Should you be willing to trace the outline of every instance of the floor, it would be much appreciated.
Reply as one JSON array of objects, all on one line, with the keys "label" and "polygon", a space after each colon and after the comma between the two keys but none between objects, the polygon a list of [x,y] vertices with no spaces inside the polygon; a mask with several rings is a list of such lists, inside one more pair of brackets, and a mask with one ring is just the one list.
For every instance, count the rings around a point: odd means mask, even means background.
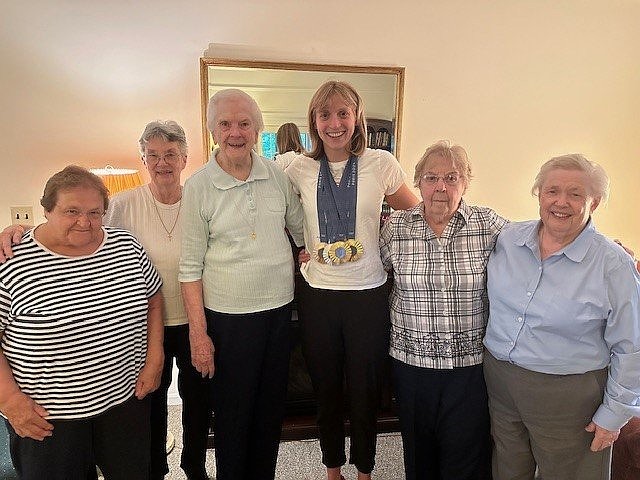
[{"label": "floor", "polygon": [[[321,457],[319,444],[317,440],[281,442],[276,473],[276,480],[321,480],[325,478],[325,470],[321,463]],[[404,478],[402,462],[402,442],[399,434],[383,434],[378,437],[378,444],[376,460],[376,467],[373,473],[373,478],[377,480],[400,480]],[[168,457],[170,473],[164,480],[187,480],[179,466],[182,443],[181,438],[180,411],[181,407],[176,405],[169,405],[169,430],[175,435],[175,446]],[[211,477],[215,479],[215,468],[213,450],[207,450],[207,471]],[[347,480],[354,480],[356,476],[355,468],[349,465],[343,468],[343,474]]]}]

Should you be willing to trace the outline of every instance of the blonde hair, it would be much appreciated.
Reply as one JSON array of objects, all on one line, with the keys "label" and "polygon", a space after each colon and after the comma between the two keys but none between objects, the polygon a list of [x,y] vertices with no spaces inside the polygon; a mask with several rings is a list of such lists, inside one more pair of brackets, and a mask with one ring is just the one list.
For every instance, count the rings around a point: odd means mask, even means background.
[{"label": "blonde hair", "polygon": [[349,147],[349,154],[361,156],[367,146],[367,131],[366,120],[364,114],[364,107],[362,99],[353,86],[346,82],[340,81],[333,80],[323,83],[315,93],[310,102],[308,113],[309,132],[311,137],[312,149],[308,155],[317,160],[324,155],[324,146],[317,131],[317,125],[315,119],[316,112],[327,105],[332,96],[337,95],[351,107],[355,113],[356,120],[355,129]]},{"label": "blonde hair", "polygon": [[285,123],[278,128],[276,136],[276,142],[279,153],[284,153],[289,151],[293,151],[297,153],[301,153],[304,152],[304,148],[301,142],[299,129],[295,123]]}]

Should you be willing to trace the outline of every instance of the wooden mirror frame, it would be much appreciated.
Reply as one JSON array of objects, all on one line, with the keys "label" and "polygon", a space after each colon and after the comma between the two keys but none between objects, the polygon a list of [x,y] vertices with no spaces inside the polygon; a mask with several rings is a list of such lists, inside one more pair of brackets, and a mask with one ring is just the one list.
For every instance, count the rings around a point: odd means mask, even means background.
[{"label": "wooden mirror frame", "polygon": [[[209,99],[210,69],[217,66],[224,67],[233,67],[261,69],[318,72],[326,72],[328,81],[333,73],[347,73],[395,75],[395,117],[393,121],[393,146],[392,153],[399,159],[401,135],[404,83],[404,67],[378,66],[361,66],[324,64],[239,60],[223,58],[203,58],[200,61],[201,97],[202,117],[203,146],[205,154],[204,162],[208,161],[211,152],[212,142],[206,123],[206,112]],[[225,85],[226,88],[238,88],[243,89],[243,85]],[[365,115],[367,112],[366,95],[359,91],[365,103]],[[303,115],[306,117],[306,110]]]}]

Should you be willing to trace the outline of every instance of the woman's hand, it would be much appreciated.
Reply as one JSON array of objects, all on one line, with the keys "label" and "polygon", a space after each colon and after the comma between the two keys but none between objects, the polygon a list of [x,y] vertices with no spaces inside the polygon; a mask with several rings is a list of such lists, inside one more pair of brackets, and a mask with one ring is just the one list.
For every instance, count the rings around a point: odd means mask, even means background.
[{"label": "woman's hand", "polygon": [[147,355],[147,360],[138,377],[135,388],[135,395],[138,400],[141,400],[154,391],[160,386],[164,361],[164,354],[162,353],[151,359]]},{"label": "woman's hand", "polygon": [[49,414],[43,407],[38,404],[30,397],[19,391],[8,397],[2,406],[2,412],[7,418],[12,427],[20,437],[26,437],[41,441],[45,438],[52,435],[53,425],[44,418]]},{"label": "woman's hand", "polygon": [[10,225],[3,230],[0,234],[0,263],[4,263],[8,259],[13,257],[12,246],[19,243],[24,232],[29,228],[22,225]]},{"label": "woman's hand", "polygon": [[590,422],[584,429],[588,432],[594,432],[594,438],[590,446],[591,451],[596,452],[607,448],[613,445],[619,436],[620,430],[614,431],[610,431],[603,428],[599,426],[593,422]]},{"label": "woman's hand", "polygon": [[204,377],[212,378],[215,372],[214,357],[214,351],[215,351],[212,340],[206,333],[195,334],[190,330],[190,346],[192,363],[195,369]]},{"label": "woman's hand", "polygon": [[310,253],[304,248],[303,248],[299,251],[298,256],[298,263],[301,264],[310,261],[311,257]]}]

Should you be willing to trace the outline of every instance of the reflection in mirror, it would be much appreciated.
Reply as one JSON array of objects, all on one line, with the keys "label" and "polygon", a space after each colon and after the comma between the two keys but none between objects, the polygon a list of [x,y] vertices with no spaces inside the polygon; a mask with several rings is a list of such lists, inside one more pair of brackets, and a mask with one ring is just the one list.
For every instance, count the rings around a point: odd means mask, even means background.
[{"label": "reflection in mirror", "polygon": [[277,152],[276,133],[280,125],[289,122],[295,123],[300,129],[303,144],[307,148],[311,148],[308,132],[307,111],[310,100],[319,86],[327,80],[339,80],[351,83],[363,98],[368,127],[368,143],[371,148],[384,148],[398,156],[399,151],[404,75],[404,67],[351,66],[339,65],[244,61],[224,59],[201,58],[201,84],[204,151],[210,153],[215,145],[206,127],[206,108],[210,97],[218,91],[227,88],[238,88],[245,91],[256,100],[263,114],[265,127],[256,147],[257,152],[267,158],[273,158]]}]

